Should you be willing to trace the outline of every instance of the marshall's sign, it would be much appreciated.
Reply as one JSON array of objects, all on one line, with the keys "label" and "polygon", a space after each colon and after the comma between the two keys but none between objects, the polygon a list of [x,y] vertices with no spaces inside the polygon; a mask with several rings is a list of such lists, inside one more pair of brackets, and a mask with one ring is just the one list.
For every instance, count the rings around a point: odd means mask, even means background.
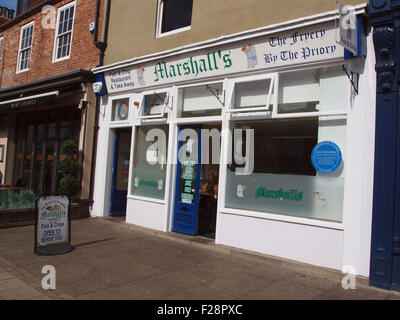
[{"label": "marshall's sign", "polygon": [[281,67],[326,61],[344,59],[344,47],[336,42],[337,31],[334,21],[293,30],[289,30],[278,34],[267,35],[212,48],[169,57],[159,60],[138,64],[134,66],[105,73],[105,81],[109,93],[120,92],[177,82],[238,73],[250,70],[266,70]]}]

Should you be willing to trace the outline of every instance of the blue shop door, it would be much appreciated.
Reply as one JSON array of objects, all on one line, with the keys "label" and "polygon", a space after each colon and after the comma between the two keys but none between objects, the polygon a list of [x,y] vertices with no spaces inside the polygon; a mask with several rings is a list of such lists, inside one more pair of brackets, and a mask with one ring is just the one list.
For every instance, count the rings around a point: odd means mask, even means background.
[{"label": "blue shop door", "polygon": [[118,130],[115,135],[114,148],[113,175],[112,173],[112,189],[111,194],[110,215],[112,216],[126,216],[127,194],[129,171],[130,148],[131,144],[131,131],[123,130]]},{"label": "blue shop door", "polygon": [[190,129],[197,134],[186,138],[185,141],[179,141],[183,139],[178,139],[178,157],[177,166],[176,189],[175,203],[174,208],[173,231],[177,232],[196,236],[197,232],[199,201],[200,175],[201,143],[201,137],[200,132],[201,128],[198,126],[196,127],[181,127],[179,131],[179,135],[181,138],[183,129]]}]

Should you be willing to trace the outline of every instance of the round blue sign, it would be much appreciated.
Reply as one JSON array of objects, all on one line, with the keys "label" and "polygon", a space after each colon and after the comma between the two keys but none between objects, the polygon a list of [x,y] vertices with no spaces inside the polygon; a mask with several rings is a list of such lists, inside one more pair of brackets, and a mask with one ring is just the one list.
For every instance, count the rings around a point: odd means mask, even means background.
[{"label": "round blue sign", "polygon": [[312,164],[316,170],[322,173],[326,173],[328,174],[333,172],[338,169],[341,163],[342,159],[342,155],[339,147],[335,143],[328,141],[324,141],[317,144],[314,148],[312,152],[311,157]]}]

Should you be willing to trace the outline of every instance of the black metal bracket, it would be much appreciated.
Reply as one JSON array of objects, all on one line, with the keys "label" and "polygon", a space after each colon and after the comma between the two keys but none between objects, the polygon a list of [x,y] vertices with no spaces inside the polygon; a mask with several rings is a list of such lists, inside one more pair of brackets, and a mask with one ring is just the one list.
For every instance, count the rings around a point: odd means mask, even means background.
[{"label": "black metal bracket", "polygon": [[[218,89],[213,88],[217,91],[216,92],[216,93],[212,90],[214,89],[209,86],[210,85],[206,85],[206,87],[215,97],[221,104],[222,105],[224,106],[224,101],[221,101],[218,94]],[[225,96],[224,99],[225,101]]]},{"label": "black metal bracket", "polygon": [[342,68],[343,70],[346,74],[351,83],[353,88],[357,95],[358,95],[359,87],[359,78],[360,74],[352,71],[350,73],[346,70],[345,65],[342,65]]}]

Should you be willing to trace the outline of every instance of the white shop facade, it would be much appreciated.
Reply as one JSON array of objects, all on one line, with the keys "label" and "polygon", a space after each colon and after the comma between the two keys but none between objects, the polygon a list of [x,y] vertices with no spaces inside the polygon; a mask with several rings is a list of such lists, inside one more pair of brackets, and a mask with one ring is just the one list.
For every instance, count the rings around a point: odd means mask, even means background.
[{"label": "white shop facade", "polygon": [[[361,58],[345,59],[344,49],[337,41],[337,24],[335,12],[322,14],[204,42],[95,69],[94,73],[103,74],[108,93],[101,98],[94,195],[93,216],[126,216],[126,223],[166,232],[178,232],[215,239],[216,243],[339,270],[348,265],[353,266],[357,274],[369,276],[372,204],[375,88],[374,58],[371,35],[363,36],[365,53]],[[361,6],[357,13],[364,13]]]}]

